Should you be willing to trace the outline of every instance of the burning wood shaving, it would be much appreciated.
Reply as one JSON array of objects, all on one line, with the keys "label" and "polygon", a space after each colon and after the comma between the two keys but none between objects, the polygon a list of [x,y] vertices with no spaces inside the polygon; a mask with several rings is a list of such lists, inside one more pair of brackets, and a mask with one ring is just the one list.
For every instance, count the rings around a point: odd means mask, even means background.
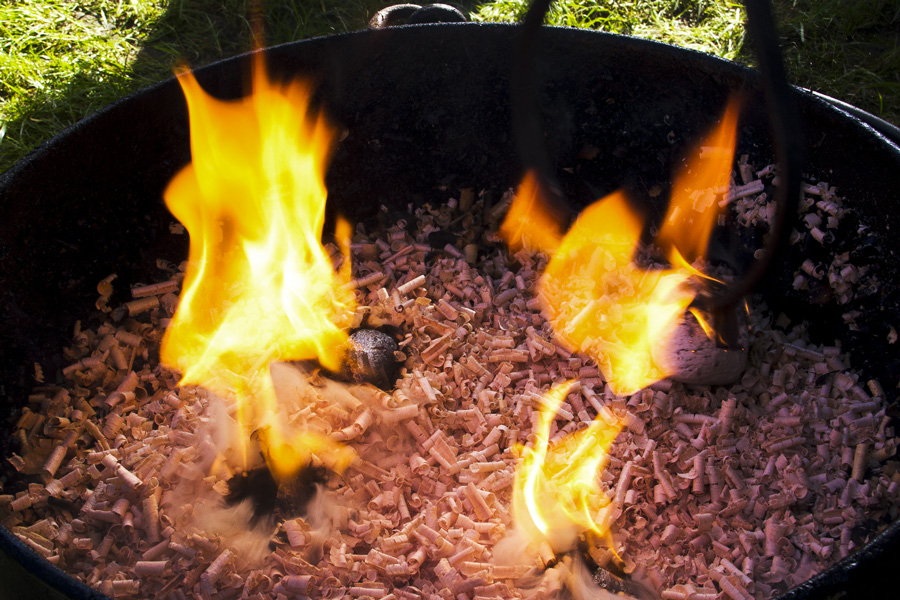
[{"label": "burning wood shaving", "polygon": [[[599,483],[613,500],[614,544],[624,571],[641,578],[663,599],[769,598],[805,580],[861,547],[884,525],[899,518],[897,442],[878,383],[860,381],[838,348],[809,345],[802,326],[786,332],[773,329],[763,305],[753,306],[749,366],[739,383],[729,387],[686,387],[666,380],[629,397],[614,397],[589,359],[558,346],[530,293],[547,257],[521,252],[512,256],[484,239],[478,214],[496,218],[495,209],[466,189],[459,200],[415,210],[413,228],[402,220],[380,233],[358,225],[352,244],[359,324],[395,326],[406,334],[400,345],[406,368],[391,394],[355,386],[338,401],[322,392],[293,407],[292,419],[304,419],[335,440],[345,440],[361,456],[341,478],[332,476],[307,517],[289,516],[259,530],[217,502],[237,468],[214,437],[214,423],[231,417],[203,390],[176,388],[178,377],[155,363],[160,338],[175,308],[179,278],[133,289],[134,300],[110,310],[111,277],[101,282],[98,306],[109,318],[96,329],[76,328],[64,385],[38,385],[16,424],[22,452],[7,459],[24,483],[0,497],[2,523],[48,561],[115,598],[512,598],[552,596],[563,584],[570,561],[538,548],[535,564],[510,564],[498,543],[511,527],[510,501],[519,445],[531,442],[543,395],[553,383],[576,380],[551,429],[552,439],[583,428],[595,418],[625,424]],[[753,173],[744,160],[739,169],[745,182],[724,196],[747,224],[772,217],[761,182],[773,169]],[[807,185],[805,227],[822,244],[844,210],[831,187]],[[798,287],[813,278],[828,282],[841,302],[865,273],[837,255],[829,265],[814,264],[798,273]],[[587,553],[601,567],[616,559],[604,545],[591,542]],[[455,243],[434,249],[429,241],[434,233],[455,234]],[[209,511],[239,524],[230,529],[203,517]]]}]

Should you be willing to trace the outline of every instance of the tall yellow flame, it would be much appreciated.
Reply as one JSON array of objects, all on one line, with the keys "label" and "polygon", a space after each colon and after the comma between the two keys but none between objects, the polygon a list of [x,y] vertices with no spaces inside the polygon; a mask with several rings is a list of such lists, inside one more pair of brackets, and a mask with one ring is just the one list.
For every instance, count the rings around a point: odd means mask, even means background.
[{"label": "tall yellow flame", "polygon": [[672,266],[666,269],[645,269],[633,263],[643,224],[630,208],[623,192],[616,192],[584,209],[567,233],[560,235],[561,226],[543,208],[541,191],[532,173],[525,177],[500,231],[513,250],[524,246],[541,250],[551,255],[536,292],[559,340],[571,349],[584,352],[596,360],[607,382],[617,394],[630,394],[668,375],[651,359],[651,346],[668,343],[696,295],[698,278],[705,277],[690,264],[703,256],[720,208],[715,195],[725,190],[729,181],[736,134],[738,104],[732,100],[719,126],[701,143],[706,152],[697,151],[688,163],[689,167],[676,179],[669,208],[656,241],[665,252]]},{"label": "tall yellow flame", "polygon": [[302,431],[287,432],[282,425],[268,368],[273,361],[316,359],[330,369],[339,370],[346,325],[354,309],[352,292],[341,286],[350,279],[349,224],[340,222],[336,234],[344,258],[338,273],[321,241],[326,195],[324,176],[335,133],[322,116],[310,116],[308,87],[299,81],[282,85],[269,81],[259,52],[254,61],[251,96],[231,101],[218,100],[204,92],[190,71],[182,70],[178,78],[186,97],[190,116],[192,162],[174,177],[164,195],[168,207],[190,233],[189,260],[180,303],[162,343],[162,363],[182,371],[181,384],[197,384],[238,402],[237,418],[247,432],[265,429],[277,471],[292,472],[308,461],[310,452],[334,450],[344,463],[347,455],[321,436]]},{"label": "tall yellow flame", "polygon": [[621,429],[621,424],[611,425],[597,418],[586,428],[566,436],[552,444],[550,440],[550,429],[559,408],[574,383],[570,381],[553,388],[545,395],[538,422],[533,446],[522,448],[522,462],[517,469],[513,497],[513,513],[517,526],[523,530],[531,542],[547,541],[555,551],[565,551],[572,545],[579,534],[585,531],[592,531],[601,537],[607,536],[610,500],[599,488],[597,480],[608,460],[608,451]]}]

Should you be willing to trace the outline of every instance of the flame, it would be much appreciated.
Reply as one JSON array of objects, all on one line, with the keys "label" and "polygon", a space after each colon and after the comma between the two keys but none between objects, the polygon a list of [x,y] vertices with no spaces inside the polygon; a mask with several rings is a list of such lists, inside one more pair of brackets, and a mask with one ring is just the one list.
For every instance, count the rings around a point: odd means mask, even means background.
[{"label": "flame", "polygon": [[324,437],[308,431],[289,431],[283,426],[268,369],[273,361],[315,359],[331,370],[339,369],[348,320],[354,310],[353,293],[341,285],[350,280],[349,225],[341,221],[335,233],[344,259],[337,273],[328,252],[321,243],[326,195],[324,176],[335,133],[321,115],[311,117],[308,87],[301,82],[279,85],[266,76],[262,53],[257,53],[253,67],[252,95],[233,101],[219,100],[205,93],[189,70],[183,69],[177,74],[189,107],[192,161],[173,178],[165,192],[165,203],[190,234],[189,260],[180,303],[161,345],[161,362],[182,372],[181,385],[200,385],[237,402],[237,419],[248,434],[258,429],[266,434],[270,458],[276,471],[289,474],[307,463],[311,453],[327,452],[339,467],[347,462],[348,454]]},{"label": "flame", "polygon": [[520,184],[515,197],[498,232],[514,252],[524,248],[552,253],[556,251],[562,237],[561,226],[552,215],[547,207],[547,202],[536,176],[532,171],[527,171]]},{"label": "flame", "polygon": [[550,429],[559,408],[574,383],[570,381],[550,389],[543,400],[533,446],[522,448],[522,462],[516,471],[513,498],[513,513],[516,522],[532,542],[547,541],[555,552],[565,551],[574,543],[577,536],[584,531],[591,531],[601,538],[608,537],[611,512],[611,499],[597,486],[597,477],[607,464],[609,448],[622,428],[620,424],[611,425],[598,418],[586,428],[550,443]]},{"label": "flame", "polygon": [[705,256],[710,236],[719,213],[719,207],[716,201],[716,194],[727,192],[733,161],[740,101],[732,99],[727,106],[719,125],[705,138],[701,145],[688,160],[688,166],[677,175],[673,183],[668,211],[655,242],[666,252],[669,260],[674,264],[691,270],[691,264]]},{"label": "flame", "polygon": [[671,201],[656,242],[673,266],[667,269],[647,269],[635,265],[633,258],[638,248],[643,222],[630,208],[624,192],[616,192],[586,208],[564,236],[557,233],[562,229],[542,206],[542,193],[533,175],[527,174],[499,232],[513,249],[524,247],[540,250],[551,255],[537,288],[544,312],[560,341],[569,348],[593,356],[614,393],[628,395],[669,375],[651,359],[651,346],[668,342],[697,293],[698,280],[707,277],[690,264],[703,257],[720,208],[715,196],[728,188],[737,129],[738,101],[731,101],[718,127],[706,138],[688,162],[688,167],[675,180]]}]

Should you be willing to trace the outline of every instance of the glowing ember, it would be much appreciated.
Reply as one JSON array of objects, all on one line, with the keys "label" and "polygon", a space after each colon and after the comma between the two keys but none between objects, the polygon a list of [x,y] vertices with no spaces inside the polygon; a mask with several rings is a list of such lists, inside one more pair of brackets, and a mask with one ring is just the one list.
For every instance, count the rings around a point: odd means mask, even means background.
[{"label": "glowing ember", "polygon": [[252,95],[236,101],[222,101],[207,95],[187,69],[178,74],[190,111],[192,163],[175,176],[165,193],[166,204],[190,233],[189,263],[179,307],[162,343],[161,360],[184,373],[180,384],[198,384],[236,402],[236,417],[246,432],[265,431],[269,457],[275,470],[286,475],[305,465],[311,454],[327,450],[338,468],[347,463],[348,454],[323,437],[302,429],[289,432],[278,416],[276,398],[268,370],[273,361],[317,359],[329,369],[338,370],[348,317],[353,311],[353,292],[341,285],[350,280],[349,225],[340,222],[336,235],[344,257],[339,273],[321,242],[326,194],[324,175],[334,133],[321,116],[309,116],[309,91],[301,82],[279,85],[268,80],[260,53],[254,64]]},{"label": "glowing ember", "polygon": [[645,269],[633,263],[643,224],[629,207],[625,195],[618,191],[586,208],[563,237],[556,233],[561,229],[544,207],[541,192],[532,174],[526,174],[500,232],[513,250],[523,247],[542,251],[552,255],[537,288],[542,307],[557,336],[568,348],[586,353],[597,361],[605,378],[617,394],[630,394],[670,374],[651,359],[651,347],[668,343],[696,295],[698,279],[705,276],[690,264],[703,257],[719,208],[714,193],[728,186],[737,126],[737,103],[731,102],[718,128],[701,144],[701,150],[689,162],[689,168],[676,179],[668,212],[656,241],[673,267],[665,269]]},{"label": "glowing ember", "polygon": [[598,487],[598,477],[606,465],[609,449],[621,429],[621,423],[609,424],[598,417],[586,428],[550,443],[550,429],[558,410],[574,382],[567,382],[551,389],[543,399],[533,446],[522,448],[523,461],[516,471],[513,500],[514,515],[517,526],[524,531],[530,541],[539,543],[546,541],[556,553],[570,549],[581,532],[592,531],[600,537],[608,535],[608,522],[611,515],[611,501]]}]

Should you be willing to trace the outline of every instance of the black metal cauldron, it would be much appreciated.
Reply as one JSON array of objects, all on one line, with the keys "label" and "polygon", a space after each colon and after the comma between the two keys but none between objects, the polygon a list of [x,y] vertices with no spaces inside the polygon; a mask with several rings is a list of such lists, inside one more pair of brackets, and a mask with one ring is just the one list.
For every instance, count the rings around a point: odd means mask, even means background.
[{"label": "black metal cauldron", "polygon": [[[160,195],[171,176],[189,161],[187,109],[176,81],[169,80],[130,96],[75,125],[0,176],[0,388],[6,418],[26,401],[34,362],[42,363],[50,379],[63,364],[61,352],[76,320],[90,315],[97,281],[115,271],[125,283],[147,280],[158,257],[181,261],[186,254],[185,239],[169,235],[170,217]],[[401,213],[409,203],[442,202],[456,189],[472,186],[502,191],[516,184],[523,172],[512,141],[508,87],[516,27],[502,25],[446,24],[402,27],[308,40],[266,50],[271,70],[283,77],[308,76],[319,82],[318,100],[334,122],[347,129],[327,176],[330,215],[339,211],[354,221],[378,218],[380,205]],[[545,31],[537,68],[546,141],[570,200],[579,207],[623,185],[644,201],[651,217],[665,208],[647,192],[656,186],[667,189],[675,162],[717,118],[731,92],[741,91],[746,98],[738,151],[762,160],[771,155],[767,121],[755,73],[709,56],[652,42],[595,32],[553,28]],[[900,259],[894,239],[899,230],[900,148],[862,121],[799,89],[795,95],[802,121],[807,172],[840,188],[850,199],[853,212],[870,229],[849,242],[861,249],[881,288],[850,306],[817,305],[791,288],[791,274],[803,256],[789,251],[779,258],[760,290],[771,307],[812,323],[812,334],[830,342],[839,337],[864,376],[879,378],[889,394],[896,394],[900,361],[887,336],[891,327],[900,328]],[[782,596],[783,600],[825,598],[844,592],[847,598],[879,597],[900,558],[900,523],[895,523],[877,540],[823,574]],[[0,527],[0,598],[103,598],[101,594],[58,571]],[[241,96],[250,58],[241,56],[198,69],[197,76],[207,91],[224,98]],[[848,310],[861,310],[856,331],[849,331],[840,316]],[[4,457],[11,451],[7,423],[0,448]],[[587,143],[598,150],[589,160],[578,153]]]}]

